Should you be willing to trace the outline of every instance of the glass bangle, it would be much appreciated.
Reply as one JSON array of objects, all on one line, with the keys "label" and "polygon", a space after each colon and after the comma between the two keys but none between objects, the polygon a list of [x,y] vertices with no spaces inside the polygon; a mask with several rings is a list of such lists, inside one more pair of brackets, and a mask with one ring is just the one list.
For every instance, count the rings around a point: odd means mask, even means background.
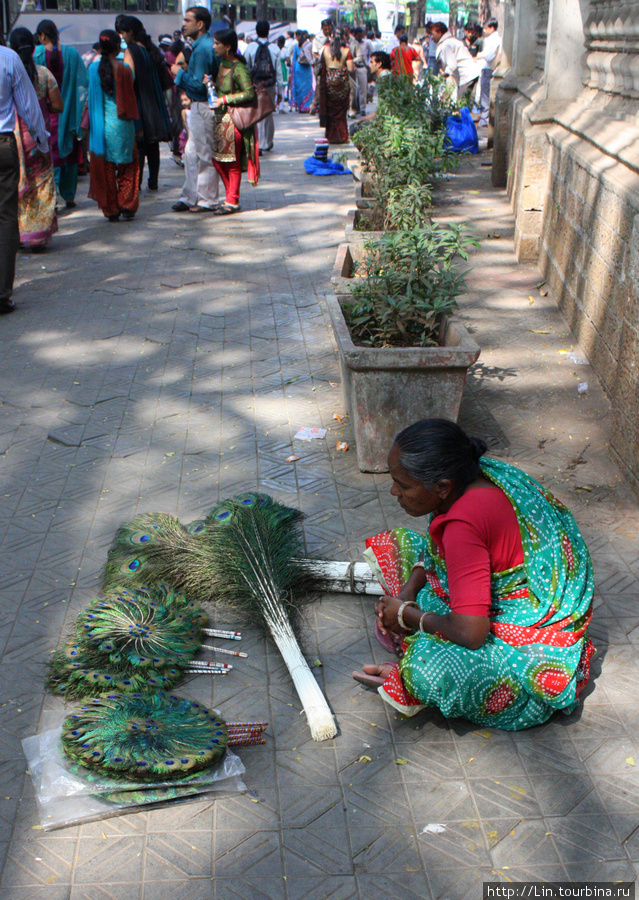
[{"label": "glass bangle", "polygon": [[404,601],[400,606],[397,613],[397,619],[398,623],[402,629],[406,632],[411,631],[411,628],[406,626],[403,619],[403,612],[407,606],[413,606],[419,609],[418,604],[413,601]]}]

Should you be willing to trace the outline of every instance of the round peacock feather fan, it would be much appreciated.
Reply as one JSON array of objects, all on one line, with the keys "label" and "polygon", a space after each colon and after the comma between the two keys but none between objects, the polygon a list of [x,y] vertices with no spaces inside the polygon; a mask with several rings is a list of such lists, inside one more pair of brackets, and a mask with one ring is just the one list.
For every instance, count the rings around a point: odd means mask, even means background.
[{"label": "round peacock feather fan", "polygon": [[158,689],[169,689],[183,677],[183,667],[171,666],[165,669],[137,668],[117,654],[106,656],[94,647],[72,642],[54,653],[49,664],[47,686],[52,692],[70,699],[78,699],[94,695],[98,692],[113,690],[127,692]]},{"label": "round peacock feather fan", "polygon": [[148,693],[135,692],[131,694],[109,693],[93,699],[65,718],[62,730],[62,746],[67,757],[78,764],[110,775],[141,782],[154,782],[185,778],[213,765],[224,756],[228,743],[228,731],[223,720],[201,705],[164,692]]},{"label": "round peacock feather fan", "polygon": [[76,634],[80,642],[92,644],[107,657],[115,654],[136,667],[162,669],[171,666],[185,666],[201,646],[201,629],[207,622],[206,615],[194,606],[174,603],[172,592],[160,589],[153,592],[136,593],[125,591],[118,595],[92,601],[80,614],[76,621]]},{"label": "round peacock feather fan", "polygon": [[182,595],[171,591],[164,583],[144,591],[120,590],[102,599],[93,600],[77,618],[74,633],[70,643],[55,653],[49,665],[48,687],[55,693],[72,698],[86,697],[103,690],[135,691],[147,689],[169,689],[182,677],[184,669],[201,646],[201,629],[206,623],[206,616]]}]

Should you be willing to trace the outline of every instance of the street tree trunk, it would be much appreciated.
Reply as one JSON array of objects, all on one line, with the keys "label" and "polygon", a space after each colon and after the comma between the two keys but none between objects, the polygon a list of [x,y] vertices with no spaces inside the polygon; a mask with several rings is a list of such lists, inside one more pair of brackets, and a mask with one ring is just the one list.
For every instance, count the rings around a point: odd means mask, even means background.
[{"label": "street tree trunk", "polygon": [[411,20],[409,30],[409,40],[413,41],[423,31],[425,20],[426,4],[426,0],[417,0],[417,2],[409,4],[411,11]]},{"label": "street tree trunk", "polygon": [[257,0],[256,5],[256,17],[257,21],[263,21],[268,19],[268,0]]},{"label": "street tree trunk", "polygon": [[449,29],[451,33],[455,37],[457,37],[457,29],[458,7],[459,5],[458,0],[450,0],[449,17]]}]

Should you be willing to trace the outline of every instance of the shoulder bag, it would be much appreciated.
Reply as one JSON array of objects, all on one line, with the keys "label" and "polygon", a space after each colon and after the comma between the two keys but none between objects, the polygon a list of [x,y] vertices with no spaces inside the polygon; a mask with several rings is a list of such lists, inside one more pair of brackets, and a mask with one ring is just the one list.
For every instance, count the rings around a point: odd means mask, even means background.
[{"label": "shoulder bag", "polygon": [[235,127],[240,131],[244,131],[249,129],[264,119],[269,115],[275,111],[275,104],[264,87],[259,85],[255,85],[256,95],[256,101],[252,104],[248,106],[228,106],[227,109]]}]

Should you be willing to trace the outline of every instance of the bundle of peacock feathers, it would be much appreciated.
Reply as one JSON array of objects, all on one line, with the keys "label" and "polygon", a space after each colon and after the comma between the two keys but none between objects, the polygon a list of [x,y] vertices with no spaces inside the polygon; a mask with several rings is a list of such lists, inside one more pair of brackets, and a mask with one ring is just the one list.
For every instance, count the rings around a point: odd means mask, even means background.
[{"label": "bundle of peacock feathers", "polygon": [[202,631],[207,621],[205,615],[182,595],[163,585],[141,590],[118,590],[108,593],[104,598],[92,600],[76,619],[74,630],[68,643],[54,654],[49,666],[48,687],[55,693],[73,698],[89,696],[101,690],[136,691],[148,689],[168,689],[181,679],[202,642]]},{"label": "bundle of peacock feathers", "polygon": [[228,729],[220,718],[201,705],[160,691],[153,693],[109,693],[93,699],[65,719],[62,730],[62,743],[66,756],[83,767],[137,782],[159,782],[192,776],[218,762],[225,754],[229,739]]},{"label": "bundle of peacock feathers", "polygon": [[336,733],[334,720],[323,695],[301,652],[294,630],[299,627],[304,605],[325,586],[318,572],[303,559],[303,540],[299,524],[303,516],[299,511],[281,505],[265,495],[248,493],[217,505],[206,517],[204,539],[208,544],[211,563],[211,586],[215,599],[242,613],[253,623],[269,631],[284,658],[306,713],[312,736],[316,741],[334,737]]},{"label": "bundle of peacock feathers", "polygon": [[303,559],[303,540],[299,526],[303,517],[300,511],[280,504],[267,495],[248,492],[214,506],[205,518],[184,527],[174,517],[154,514],[141,515],[118,529],[105,568],[104,585],[107,590],[120,585],[138,588],[161,582],[185,594],[194,604],[214,600],[243,613],[248,620],[270,632],[284,657],[305,709],[314,740],[322,740],[336,735],[335,724],[325,699],[301,653],[294,629],[299,628],[303,606],[326,586],[317,569]]}]

